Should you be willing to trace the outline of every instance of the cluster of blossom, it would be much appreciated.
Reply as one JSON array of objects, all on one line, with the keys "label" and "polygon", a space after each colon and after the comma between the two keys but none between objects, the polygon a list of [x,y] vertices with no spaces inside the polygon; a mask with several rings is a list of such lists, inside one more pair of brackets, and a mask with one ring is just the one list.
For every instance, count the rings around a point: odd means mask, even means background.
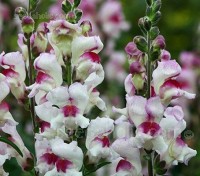
[{"label": "cluster of blossom", "polygon": [[[31,44],[34,55],[38,56],[34,61],[34,67],[37,73],[36,79],[34,84],[27,87],[30,92],[28,98],[35,98],[36,103],[35,110],[38,118],[39,132],[36,136],[36,150],[37,160],[36,169],[40,175],[82,175],[80,169],[82,168],[84,155],[82,150],[76,140],[76,133],[81,129],[87,129],[86,146],[87,150],[87,156],[89,159],[89,163],[98,163],[101,158],[105,159],[111,156],[114,156],[115,152],[110,147],[108,136],[114,129],[114,121],[108,117],[98,118],[91,120],[86,116],[93,106],[97,106],[102,111],[106,110],[105,104],[99,96],[100,95],[96,87],[104,80],[104,71],[100,62],[100,58],[98,54],[103,48],[103,44],[98,36],[89,36],[84,31],[84,22],[80,25],[76,24],[72,24],[64,20],[56,20],[40,24],[36,32],[31,37]],[[27,62],[28,51],[23,34],[20,34],[18,43]],[[70,73],[72,78],[72,83],[65,81],[65,77],[70,76],[65,74],[64,70],[69,69],[68,65],[70,60],[70,65],[73,74]]]},{"label": "cluster of blossom", "polygon": [[0,171],[1,175],[5,176],[9,175],[3,171],[3,165],[7,159],[9,159],[13,157],[16,158],[21,167],[25,170],[29,169],[32,159],[33,161],[32,156],[28,150],[25,146],[21,138],[16,129],[16,127],[18,124],[13,118],[12,114],[9,111],[9,105],[4,100],[10,92],[15,96],[17,100],[21,103],[24,101],[25,93],[25,83],[24,83],[26,75],[25,68],[24,59],[21,53],[19,52],[13,52],[6,54],[3,52],[0,56],[0,62],[1,70],[2,70],[0,74],[0,88],[1,92],[0,97],[0,123],[1,137],[6,137],[11,141],[20,149],[23,154],[23,156],[20,155],[13,147],[6,143],[2,142],[0,142],[1,149],[0,156]]},{"label": "cluster of blossom", "polygon": [[[92,29],[91,34],[95,35],[99,35],[103,41],[105,45],[105,49],[103,53],[105,58],[109,58],[105,63],[105,69],[106,73],[105,78],[110,81],[116,80],[121,83],[122,83],[126,76],[126,72],[124,66],[126,61],[126,57],[123,51],[115,51],[115,40],[120,37],[121,32],[129,29],[129,25],[126,21],[123,13],[121,3],[117,0],[85,0],[81,2],[80,7],[83,11],[83,18],[79,22],[87,20],[91,22],[93,30]],[[62,13],[60,7],[62,0],[58,2],[50,7],[49,12],[54,18],[60,18]]]},{"label": "cluster of blossom", "polygon": [[[166,161],[166,168],[168,168],[172,165],[177,165],[179,162],[187,164],[190,158],[196,155],[197,152],[189,147],[181,138],[181,134],[186,127],[186,123],[184,119],[184,114],[182,108],[179,106],[169,106],[172,101],[181,97],[185,97],[189,99],[195,98],[195,94],[189,93],[182,88],[182,82],[180,78],[182,71],[181,67],[176,61],[171,59],[170,53],[164,49],[165,43],[163,36],[159,36],[151,44],[155,46],[159,46],[162,50],[152,75],[153,79],[151,82],[151,97],[148,99],[142,96],[138,95],[139,90],[143,89],[147,79],[147,73],[145,67],[146,54],[139,50],[134,42],[129,42],[125,49],[129,57],[130,69],[130,73],[125,80],[126,98],[126,108],[122,109],[113,108],[113,110],[121,114],[121,116],[115,122],[121,129],[130,127],[121,137],[114,142],[113,146],[122,158],[118,164],[118,169],[120,166],[119,174],[125,175],[129,173],[133,175],[141,175],[141,160],[139,154],[140,153],[139,149],[143,148],[147,151],[155,151],[159,156],[161,161]],[[130,134],[131,128],[135,127],[135,131]],[[134,154],[138,157],[132,158],[134,149],[135,150]],[[127,148],[132,148],[132,150],[127,150]]]}]

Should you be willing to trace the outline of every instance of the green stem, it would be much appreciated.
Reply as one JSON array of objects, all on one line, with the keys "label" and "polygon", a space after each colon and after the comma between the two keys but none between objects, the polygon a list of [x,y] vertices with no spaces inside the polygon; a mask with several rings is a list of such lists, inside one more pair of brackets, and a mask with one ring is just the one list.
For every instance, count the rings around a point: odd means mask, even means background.
[{"label": "green stem", "polygon": [[148,166],[148,172],[149,176],[154,176],[153,169],[152,155],[152,153],[147,154],[149,155]]},{"label": "green stem", "polygon": [[[33,79],[33,65],[32,61],[31,48],[30,41],[30,37],[28,37],[27,42],[28,51],[29,61],[29,67],[28,71],[29,75],[29,85],[32,85],[34,80]],[[35,107],[34,109],[35,103],[34,98],[31,98],[30,101],[30,109],[32,121],[33,127],[33,132],[36,133],[37,131],[37,127],[35,119],[36,115],[35,114]]]},{"label": "green stem", "polygon": [[71,59],[67,59],[67,83],[69,87],[72,83],[72,70]]},{"label": "green stem", "polygon": [[148,46],[147,57],[147,98],[149,99],[151,96],[151,83],[152,75],[151,60],[150,51],[151,47],[150,49],[151,45],[151,42],[149,32],[147,34],[147,42]]}]

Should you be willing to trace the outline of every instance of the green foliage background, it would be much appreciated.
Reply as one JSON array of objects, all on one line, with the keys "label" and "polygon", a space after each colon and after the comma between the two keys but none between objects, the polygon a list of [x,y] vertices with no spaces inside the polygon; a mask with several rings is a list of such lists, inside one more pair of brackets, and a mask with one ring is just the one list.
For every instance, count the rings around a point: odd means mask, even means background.
[{"label": "green foliage background", "polygon": [[[178,58],[180,53],[185,50],[194,51],[200,52],[200,48],[198,42],[200,38],[197,34],[197,29],[200,22],[200,0],[162,0],[163,4],[162,9],[162,18],[159,26],[161,33],[166,39],[167,49],[171,52],[172,58]],[[145,8],[145,0],[121,0],[123,6],[123,10],[126,18],[130,23],[131,27],[130,31],[123,32],[120,38],[117,42],[116,48],[121,50],[125,47],[128,42],[132,40],[134,36],[140,34],[140,31],[137,22],[140,17],[144,16]],[[2,36],[3,36],[3,40],[0,44],[0,51],[10,52],[18,49],[17,44],[17,27],[12,25],[11,21],[14,16],[14,7],[10,0],[3,0],[2,2],[7,3],[11,11],[11,17],[10,21],[5,21],[4,24]],[[199,168],[200,164],[200,157],[198,153],[198,156],[190,161],[188,167],[181,164],[178,166],[172,169],[172,176],[200,176],[200,170]],[[22,108],[18,110],[24,117],[18,117],[20,121],[24,121],[18,128],[20,133],[21,133],[25,142],[29,148],[33,151],[32,143],[34,139],[30,135],[25,133],[25,123],[29,117],[28,113],[23,111]],[[197,124],[190,124],[187,129],[191,129],[195,133],[194,138],[187,141],[188,143],[200,153],[200,141],[198,137],[200,133],[198,129],[200,124],[196,123]],[[31,175],[27,173],[23,174],[20,169],[16,164],[16,162],[14,159],[10,162],[6,163],[5,168],[7,171],[11,171],[11,176],[28,176]],[[41,0],[41,2],[37,10],[38,14],[44,14],[48,9],[52,1]],[[194,107],[192,110],[192,114],[197,114],[194,118],[199,118],[200,116],[197,111]],[[11,98],[12,108],[17,109],[17,107],[13,104],[17,103]],[[43,20],[37,20],[36,22],[37,24]],[[194,121],[199,123],[199,119],[195,119]],[[103,87],[107,87],[106,85],[102,85]],[[13,111],[13,112],[15,116],[15,112]]]}]

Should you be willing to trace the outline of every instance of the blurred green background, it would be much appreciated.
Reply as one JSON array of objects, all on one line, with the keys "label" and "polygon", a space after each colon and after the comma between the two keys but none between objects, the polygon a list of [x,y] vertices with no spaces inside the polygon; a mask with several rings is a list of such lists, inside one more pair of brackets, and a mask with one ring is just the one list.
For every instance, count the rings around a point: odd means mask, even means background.
[{"label": "blurred green background", "polygon": [[[166,49],[170,51],[173,58],[178,58],[180,53],[185,50],[189,51],[193,51],[200,52],[200,47],[199,43],[200,39],[200,30],[198,33],[197,29],[200,24],[200,0],[162,0],[163,4],[162,9],[162,18],[158,25],[160,29],[162,35],[165,37],[167,46]],[[121,36],[117,41],[116,49],[123,50],[127,43],[131,41],[134,36],[141,34],[137,24],[138,19],[144,16],[145,10],[145,0],[121,0],[121,1],[126,19],[131,25],[130,31],[122,32]],[[0,45],[0,52],[2,51],[9,52],[18,50],[17,42],[18,26],[13,24],[14,12],[15,6],[11,0],[1,0],[0,2],[7,4],[10,10],[10,20],[4,21],[3,26],[2,39]],[[199,154],[189,162],[189,166],[187,167],[181,164],[177,166],[172,169],[172,176],[200,176],[200,156]],[[200,142],[199,135],[200,137],[199,126],[200,128],[199,120],[200,116],[198,113],[198,109],[192,108],[191,113],[191,118],[198,118],[191,122],[187,128],[187,129],[191,129],[194,133],[194,138],[187,140],[188,144],[198,151],[200,154]],[[23,138],[28,147],[34,149],[31,147],[33,141],[31,136],[25,130],[25,125],[29,115],[25,112],[21,109],[13,111],[15,115],[20,113],[27,114],[22,116],[18,115],[19,120],[25,121],[18,128],[20,133],[23,134]],[[12,162],[7,162],[5,169],[8,171],[14,171],[10,175],[21,176],[22,174],[14,159],[13,158]],[[42,0],[37,10],[40,14],[47,12],[49,7],[54,1],[47,0]],[[192,106],[198,107],[199,100],[197,96],[196,102],[195,100]],[[13,99],[12,106],[15,109],[17,109],[15,103],[16,103]],[[37,25],[40,21],[36,21]]]}]

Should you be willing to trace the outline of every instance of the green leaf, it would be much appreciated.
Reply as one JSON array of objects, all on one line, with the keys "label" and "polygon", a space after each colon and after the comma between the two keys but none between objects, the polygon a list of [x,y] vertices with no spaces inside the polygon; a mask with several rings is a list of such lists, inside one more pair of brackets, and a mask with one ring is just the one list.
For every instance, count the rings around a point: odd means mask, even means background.
[{"label": "green leaf", "polygon": [[4,137],[0,137],[0,141],[9,145],[12,147],[23,157],[23,154],[16,144],[15,144],[11,141]]},{"label": "green leaf", "polygon": [[95,172],[99,169],[109,164],[111,164],[111,162],[105,162],[98,164],[94,169],[89,171],[90,172],[86,172],[85,176],[90,175],[90,174]]},{"label": "green leaf", "polygon": [[72,4],[67,0],[63,2],[62,5],[62,9],[66,14],[71,11],[72,7]]},{"label": "green leaf", "polygon": [[77,8],[80,4],[81,0],[74,0],[74,8]]}]

